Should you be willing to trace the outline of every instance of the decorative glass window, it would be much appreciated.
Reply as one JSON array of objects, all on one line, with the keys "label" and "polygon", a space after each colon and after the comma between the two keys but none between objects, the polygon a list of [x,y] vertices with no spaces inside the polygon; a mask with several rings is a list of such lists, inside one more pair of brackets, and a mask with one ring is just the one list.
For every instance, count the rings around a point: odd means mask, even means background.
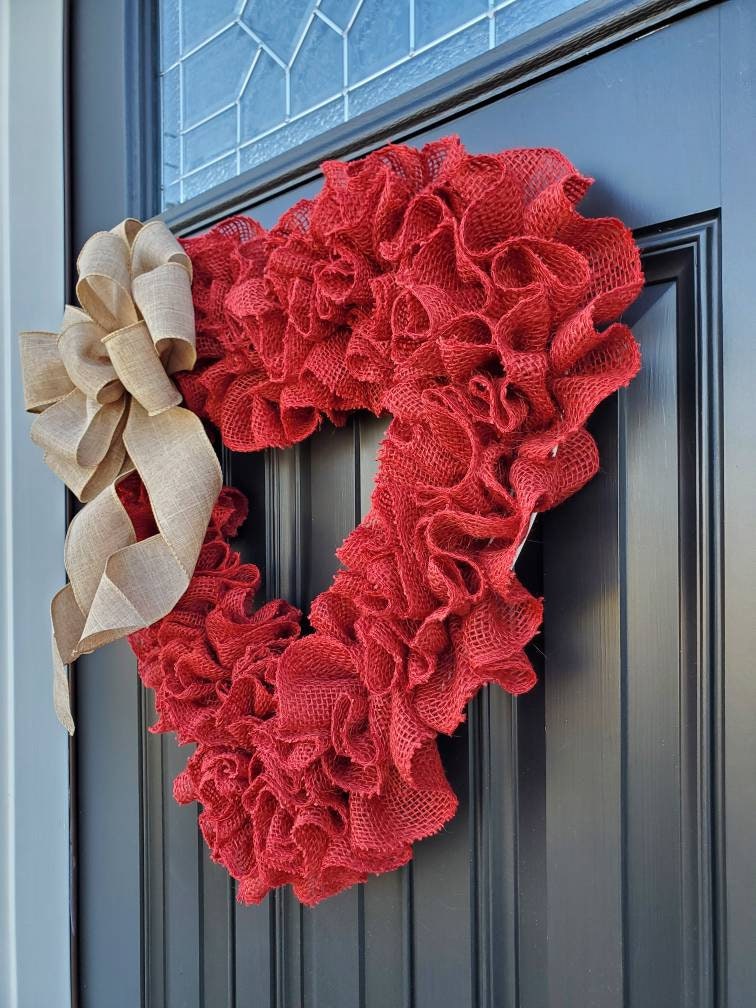
[{"label": "decorative glass window", "polygon": [[434,77],[578,5],[581,0],[160,0],[162,144],[163,207],[180,203]]}]

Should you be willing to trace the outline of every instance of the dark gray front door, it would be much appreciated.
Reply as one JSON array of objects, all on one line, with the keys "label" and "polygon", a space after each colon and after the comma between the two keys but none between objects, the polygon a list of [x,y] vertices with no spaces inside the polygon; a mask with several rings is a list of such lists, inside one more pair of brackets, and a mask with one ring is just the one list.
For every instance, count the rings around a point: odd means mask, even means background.
[{"label": "dark gray front door", "polygon": [[[151,714],[126,648],[81,661],[77,674],[77,956],[81,1005],[268,1008],[746,1008],[756,1002],[756,882],[750,854],[756,837],[754,732],[752,501],[755,489],[749,433],[755,422],[753,320],[756,315],[756,201],[754,197],[756,8],[749,0],[715,4],[586,4],[581,18],[610,10],[615,26],[538,62],[523,43],[512,73],[442,114],[426,108],[408,123],[385,127],[383,135],[417,144],[454,131],[473,152],[524,146],[557,146],[597,181],[583,205],[586,215],[618,215],[634,229],[642,249],[648,286],[628,316],[643,349],[644,370],[628,391],[604,404],[591,423],[601,451],[602,471],[584,491],[537,524],[519,566],[530,587],[546,595],[544,630],[531,649],[542,678],[535,691],[515,701],[493,688],[471,702],[467,724],[441,747],[448,774],[461,800],[459,814],[441,834],[417,846],[413,864],[306,910],[284,892],[253,908],[237,906],[228,877],[206,857],[193,809],[174,805],[170,783],[187,758],[170,739],[145,736]],[[357,416],[341,431],[327,427],[299,448],[262,457],[228,456],[226,477],[249,494],[253,513],[240,547],[265,570],[266,592],[304,606],[331,581],[335,548],[367,509],[383,420]],[[82,2],[74,19],[74,106],[87,124],[73,129],[74,243],[138,208],[122,174],[106,186],[85,157],[100,123],[120,155],[149,156],[88,88],[107,67],[83,59],[108,28],[118,33],[123,10]],[[306,172],[274,179],[245,202],[265,226],[319,183]],[[245,198],[230,193],[170,219],[186,232],[199,229]]]}]

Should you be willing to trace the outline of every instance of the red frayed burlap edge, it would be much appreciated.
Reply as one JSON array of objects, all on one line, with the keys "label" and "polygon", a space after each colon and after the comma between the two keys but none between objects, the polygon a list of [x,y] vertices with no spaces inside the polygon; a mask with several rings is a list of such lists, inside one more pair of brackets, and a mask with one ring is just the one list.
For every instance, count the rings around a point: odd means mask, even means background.
[{"label": "red frayed burlap edge", "polygon": [[[240,900],[258,902],[273,887],[290,883],[299,899],[310,905],[372,874],[396,868],[410,859],[413,842],[437,832],[457,808],[438,756],[437,735],[453,733],[477,689],[493,681],[515,695],[531,688],[536,679],[524,649],[541,625],[541,602],[525,590],[511,569],[533,514],[555,506],[595,475],[599,456],[584,423],[601,400],[630,381],[640,367],[639,351],[630,331],[615,320],[642,288],[639,256],[630,232],[616,219],[585,219],[574,209],[590,184],[559,152],[539,148],[474,157],[453,137],[422,148],[386,147],[352,164],[326,163],[321,194],[292,208],[270,232],[246,218],[233,218],[183,245],[193,261],[199,364],[179,380],[188,406],[217,426],[227,447],[240,452],[287,446],[308,437],[325,418],[338,425],[360,408],[393,416],[382,446],[370,512],[337,552],[343,567],[311,607],[312,634],[300,637],[300,613],[283,600],[255,605],[261,574],[227,545],[247,512],[239,492],[225,489],[218,501],[191,586],[172,614],[131,638],[143,682],[155,691],[159,730],[197,746],[174,786],[177,801],[201,803],[200,825],[213,857],[237,880]],[[151,532],[150,504],[138,483],[129,480],[120,491],[140,536]]]}]

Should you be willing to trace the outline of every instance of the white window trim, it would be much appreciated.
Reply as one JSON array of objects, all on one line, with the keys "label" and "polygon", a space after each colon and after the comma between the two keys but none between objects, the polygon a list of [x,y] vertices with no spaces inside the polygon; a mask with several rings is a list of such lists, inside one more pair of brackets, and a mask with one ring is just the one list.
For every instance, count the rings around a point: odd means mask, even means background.
[{"label": "white window trim", "polygon": [[70,1006],[69,850],[68,744],[52,712],[50,676],[49,599],[63,583],[64,492],[28,439],[29,418],[23,412],[16,333],[23,328],[56,329],[60,323],[65,291],[63,0],[28,0],[0,3],[0,385],[2,418],[0,422],[0,589],[0,1007]]}]

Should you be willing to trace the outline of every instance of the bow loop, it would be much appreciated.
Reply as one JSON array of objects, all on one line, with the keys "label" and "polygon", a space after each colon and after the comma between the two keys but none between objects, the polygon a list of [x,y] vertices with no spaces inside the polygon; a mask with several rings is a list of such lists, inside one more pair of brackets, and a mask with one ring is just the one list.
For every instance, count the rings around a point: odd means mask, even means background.
[{"label": "bow loop", "polygon": [[147,226],[137,219],[131,218],[127,218],[111,229],[111,233],[120,237],[130,250],[132,247],[137,234]]},{"label": "bow loop", "polygon": [[73,384],[87,397],[101,404],[116,402],[123,395],[124,389],[112,364],[102,341],[107,332],[84,312],[72,306],[67,306],[64,313],[62,328],[58,341],[58,350],[64,366]]},{"label": "bow loop", "polygon": [[137,321],[137,311],[131,293],[131,273],[130,250],[119,235],[112,232],[99,232],[91,237],[84,245],[77,262],[79,277],[76,287],[76,295],[83,308],[96,323],[109,332]]},{"label": "bow loop", "polygon": [[159,268],[163,265],[169,263],[182,266],[191,284],[192,274],[192,262],[175,237],[161,221],[155,220],[144,225],[134,233],[131,245],[131,274],[136,278]]},{"label": "bow loop", "polygon": [[74,387],[59,353],[57,333],[36,331],[20,333],[20,353],[24,392],[24,405],[27,412],[40,413],[72,391]]},{"label": "bow loop", "polygon": [[134,299],[150,333],[158,354],[165,363],[166,371],[170,374],[183,370],[191,370],[196,362],[194,315],[190,275],[184,267],[178,263],[170,261],[135,277],[133,284]]},{"label": "bow loop", "polygon": [[178,389],[167,375],[145,322],[141,321],[106,335],[102,340],[114,369],[123,386],[145,409],[149,415],[155,415],[180,404],[182,398]]},{"label": "bow loop", "polygon": [[[54,597],[52,605],[55,705],[61,723],[73,731],[64,666],[80,655],[153,623],[169,612],[187,589],[222,480],[218,461],[198,417],[179,406],[182,396],[169,375],[193,368],[196,358],[190,259],[162,221],[142,223],[129,218],[110,231],[96,233],[85,243],[78,260],[79,279],[76,289],[81,308],[67,306],[60,334],[37,332],[21,334],[21,355],[26,409],[39,414],[31,428],[32,440],[43,449],[45,461],[86,506],[75,515],[66,538],[65,561],[70,583]],[[147,489],[159,533],[140,542],[115,490],[118,480],[136,469]]]}]

